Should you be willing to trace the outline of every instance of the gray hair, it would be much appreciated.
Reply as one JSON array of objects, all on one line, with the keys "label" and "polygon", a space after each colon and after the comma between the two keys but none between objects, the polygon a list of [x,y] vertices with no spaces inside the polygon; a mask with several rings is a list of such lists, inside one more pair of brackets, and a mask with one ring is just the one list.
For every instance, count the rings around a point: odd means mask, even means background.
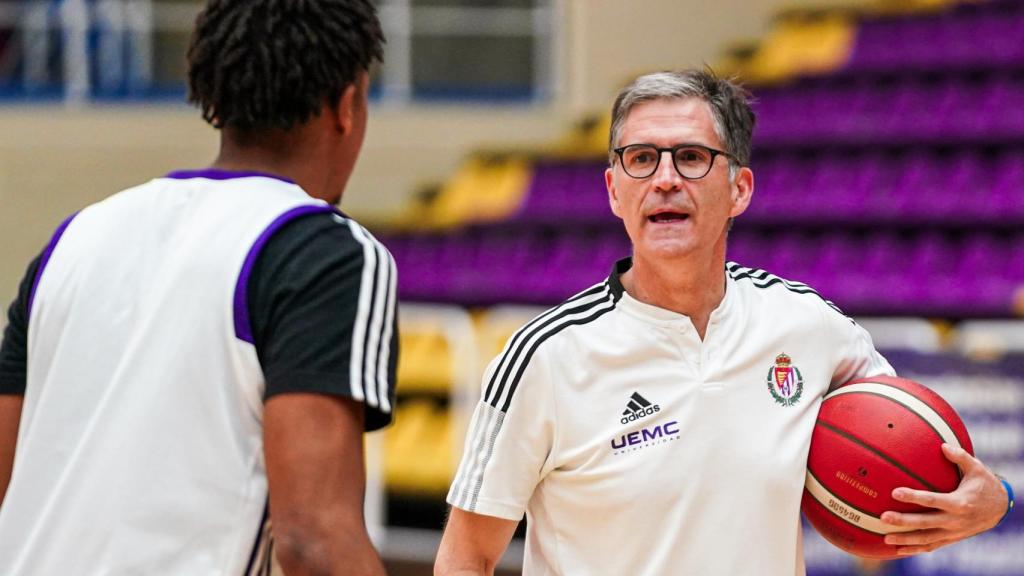
[{"label": "gray hair", "polygon": [[[755,122],[755,115],[750,104],[751,96],[742,86],[728,79],[720,78],[710,71],[692,69],[675,72],[661,72],[641,76],[619,93],[612,108],[612,120],[609,138],[609,163],[613,165],[617,155],[612,151],[618,145],[625,121],[632,109],[642,103],[659,100],[683,99],[696,97],[708,103],[713,116],[715,131],[727,152],[734,156],[739,166],[748,166],[750,161],[752,135]],[[730,178],[734,177],[734,166],[730,161]]]}]

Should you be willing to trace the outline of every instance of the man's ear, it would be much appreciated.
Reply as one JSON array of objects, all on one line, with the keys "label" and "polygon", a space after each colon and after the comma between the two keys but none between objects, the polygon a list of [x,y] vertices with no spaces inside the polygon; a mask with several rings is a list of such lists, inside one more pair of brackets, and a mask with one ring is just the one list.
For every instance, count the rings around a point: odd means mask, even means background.
[{"label": "man's ear", "polygon": [[361,107],[366,106],[366,99],[369,77],[368,73],[362,72],[353,83],[346,87],[334,108],[336,128],[345,135],[352,131],[356,116],[361,112]]},{"label": "man's ear", "polygon": [[741,167],[738,172],[731,186],[732,203],[732,207],[730,211],[730,216],[734,218],[744,212],[750,204],[754,190],[754,180],[752,171],[747,167]]},{"label": "man's ear", "polygon": [[605,179],[609,202],[612,211],[617,217],[622,218],[620,205],[614,182],[614,167],[608,167],[605,172]]}]

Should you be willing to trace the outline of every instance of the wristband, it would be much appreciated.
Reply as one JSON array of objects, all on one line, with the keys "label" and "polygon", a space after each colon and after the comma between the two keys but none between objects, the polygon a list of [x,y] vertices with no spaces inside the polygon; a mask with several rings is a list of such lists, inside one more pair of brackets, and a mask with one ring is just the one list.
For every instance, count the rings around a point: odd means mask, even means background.
[{"label": "wristband", "polygon": [[1007,492],[1008,498],[1008,505],[1006,511],[997,525],[1001,524],[1008,516],[1010,512],[1015,506],[1015,496],[1011,485],[1006,479],[997,476]]}]

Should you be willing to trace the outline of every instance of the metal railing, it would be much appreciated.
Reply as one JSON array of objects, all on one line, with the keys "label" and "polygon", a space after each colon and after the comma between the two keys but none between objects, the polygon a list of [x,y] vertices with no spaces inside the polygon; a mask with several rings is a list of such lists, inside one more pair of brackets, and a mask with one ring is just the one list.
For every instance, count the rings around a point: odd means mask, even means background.
[{"label": "metal railing", "polygon": [[[19,98],[57,98],[73,105],[95,99],[144,98],[167,93],[182,94],[185,84],[176,62],[159,60],[167,51],[168,36],[187,36],[204,2],[191,0],[0,0],[0,96]],[[433,92],[434,86],[414,86],[414,66],[447,67],[443,54],[420,53],[413,59],[413,38],[517,37],[529,39],[532,50],[532,78],[514,78],[516,87],[528,86],[533,99],[545,99],[553,94],[555,68],[554,29],[559,14],[556,0],[540,0],[532,7],[503,7],[500,2],[486,7],[417,5],[414,0],[387,0],[381,4],[380,15],[388,41],[386,62],[377,80],[376,97],[390,104],[404,105],[418,98],[417,91]],[[499,95],[481,96],[475,88],[471,74],[465,76],[464,96],[473,99],[502,99]],[[495,62],[491,71],[504,69],[501,62]]]}]

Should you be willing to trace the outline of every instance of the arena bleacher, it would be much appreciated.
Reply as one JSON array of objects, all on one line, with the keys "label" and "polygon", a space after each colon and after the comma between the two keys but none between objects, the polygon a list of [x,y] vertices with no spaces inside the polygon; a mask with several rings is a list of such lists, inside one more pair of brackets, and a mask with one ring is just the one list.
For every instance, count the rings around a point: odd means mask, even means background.
[{"label": "arena bleacher", "polygon": [[[728,259],[810,285],[864,325],[901,375],[933,387],[964,416],[980,458],[1018,487],[1024,486],[1024,280],[1024,0],[851,0],[850,6],[786,10],[760,39],[731,46],[713,68],[744,80],[755,96],[758,116],[752,163],[757,188],[752,204],[731,230]],[[382,554],[396,574],[428,573],[445,515],[444,496],[454,474],[484,367],[517,328],[545,308],[608,276],[612,263],[631,251],[626,233],[609,209],[603,173],[607,165],[608,113],[605,109],[578,117],[572,129],[543,146],[476,149],[448,178],[428,186],[399,215],[372,230],[396,256],[402,333],[397,418],[390,430],[369,438],[368,519]],[[87,34],[66,6],[114,4],[100,1],[0,0],[0,101],[110,102],[126,96],[148,102],[181,99],[180,58],[193,13],[182,3],[154,1],[155,10],[170,17],[164,25],[136,35],[144,15],[129,9],[120,20],[99,11],[100,24],[122,35]],[[805,546],[809,576],[1024,576],[1024,515],[1018,510],[1004,525],[965,544],[885,566],[865,568],[806,529]],[[72,74],[67,46],[122,42],[124,50],[153,50],[157,33],[174,37],[168,56],[151,69],[121,65],[120,72],[86,82]],[[517,573],[523,545],[516,540],[500,566],[500,574]]]}]

